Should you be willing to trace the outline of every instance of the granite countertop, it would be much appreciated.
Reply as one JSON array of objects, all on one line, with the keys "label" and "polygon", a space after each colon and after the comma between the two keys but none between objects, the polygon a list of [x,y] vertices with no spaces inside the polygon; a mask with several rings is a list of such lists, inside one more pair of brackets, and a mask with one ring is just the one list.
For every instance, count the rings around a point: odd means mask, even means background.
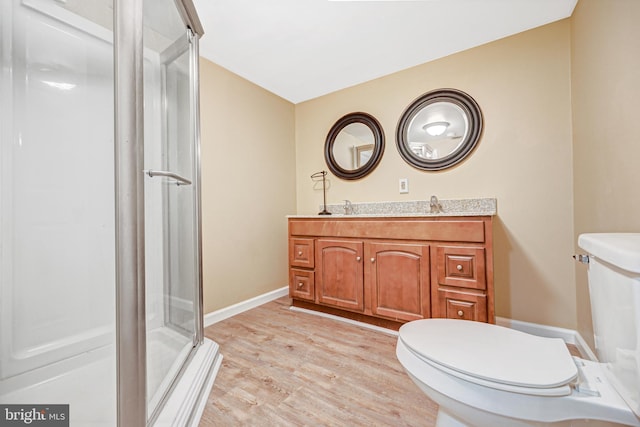
[{"label": "granite countertop", "polygon": [[[352,203],[352,213],[347,215],[344,212],[344,204],[330,204],[325,208],[333,215],[288,215],[287,218],[324,218],[329,219],[333,217],[344,217],[348,218],[369,217],[433,217],[456,216],[492,216],[497,214],[497,200],[494,198],[480,198],[478,199],[448,199],[439,200],[441,207],[441,211],[432,213],[429,201],[385,202],[361,203]],[[322,206],[320,206],[318,211],[322,211]]]}]

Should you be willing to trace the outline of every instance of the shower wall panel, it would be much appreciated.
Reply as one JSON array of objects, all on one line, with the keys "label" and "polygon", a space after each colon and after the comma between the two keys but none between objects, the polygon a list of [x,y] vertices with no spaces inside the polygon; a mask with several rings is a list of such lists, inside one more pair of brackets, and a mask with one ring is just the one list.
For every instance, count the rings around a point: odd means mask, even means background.
[{"label": "shower wall panel", "polygon": [[1,283],[0,288],[0,379],[5,379],[113,343],[115,318],[114,163],[113,45],[111,31],[85,18],[59,7],[52,1],[3,2],[1,7],[2,33],[2,86],[0,128],[0,240]]}]

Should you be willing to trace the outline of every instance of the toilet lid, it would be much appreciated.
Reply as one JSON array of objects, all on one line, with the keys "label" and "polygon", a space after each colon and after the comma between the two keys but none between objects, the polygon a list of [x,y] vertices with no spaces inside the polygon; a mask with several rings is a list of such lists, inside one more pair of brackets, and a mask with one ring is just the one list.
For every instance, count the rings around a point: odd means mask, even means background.
[{"label": "toilet lid", "polygon": [[[533,389],[533,394],[547,394],[543,389],[553,389],[557,390],[577,378],[578,373],[576,365],[562,339],[540,337],[507,328],[485,323],[453,319],[423,319],[404,324],[399,331],[399,337],[410,350],[428,361],[444,367],[449,371],[460,373],[462,378],[485,385],[493,383],[507,385],[506,389],[522,388]],[[530,393],[523,390],[526,395]]]}]

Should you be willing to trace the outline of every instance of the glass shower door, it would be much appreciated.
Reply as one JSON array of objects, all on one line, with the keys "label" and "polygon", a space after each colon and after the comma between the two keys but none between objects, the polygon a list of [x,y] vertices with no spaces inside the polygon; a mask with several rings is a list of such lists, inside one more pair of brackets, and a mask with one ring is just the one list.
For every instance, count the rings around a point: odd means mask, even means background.
[{"label": "glass shower door", "polygon": [[166,187],[166,219],[164,229],[167,241],[165,263],[168,268],[165,292],[169,297],[165,302],[165,313],[168,325],[186,335],[195,336],[195,322],[193,306],[196,297],[195,293],[197,277],[196,249],[195,198],[193,179],[195,180],[192,125],[189,70],[190,56],[187,44],[186,50],[169,62],[163,64],[164,86],[165,91],[166,139],[165,144],[166,158],[166,168],[170,171],[178,171],[174,184]]},{"label": "glass shower door", "polygon": [[184,24],[172,0],[145,2],[145,57],[144,61],[145,103],[145,220],[147,311],[147,391],[148,415],[151,419],[159,403],[164,399],[198,341],[196,319],[199,283],[199,254],[197,204],[197,189],[195,105],[192,62],[193,48],[193,37]]}]

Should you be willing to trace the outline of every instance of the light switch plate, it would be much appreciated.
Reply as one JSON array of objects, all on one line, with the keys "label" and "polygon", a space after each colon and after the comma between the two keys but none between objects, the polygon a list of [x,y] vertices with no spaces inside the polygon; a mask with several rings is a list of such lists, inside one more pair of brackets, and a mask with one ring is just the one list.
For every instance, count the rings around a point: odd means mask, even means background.
[{"label": "light switch plate", "polygon": [[399,180],[399,192],[402,194],[407,193],[409,192],[408,183],[408,179],[406,178],[402,178],[400,179]]}]

